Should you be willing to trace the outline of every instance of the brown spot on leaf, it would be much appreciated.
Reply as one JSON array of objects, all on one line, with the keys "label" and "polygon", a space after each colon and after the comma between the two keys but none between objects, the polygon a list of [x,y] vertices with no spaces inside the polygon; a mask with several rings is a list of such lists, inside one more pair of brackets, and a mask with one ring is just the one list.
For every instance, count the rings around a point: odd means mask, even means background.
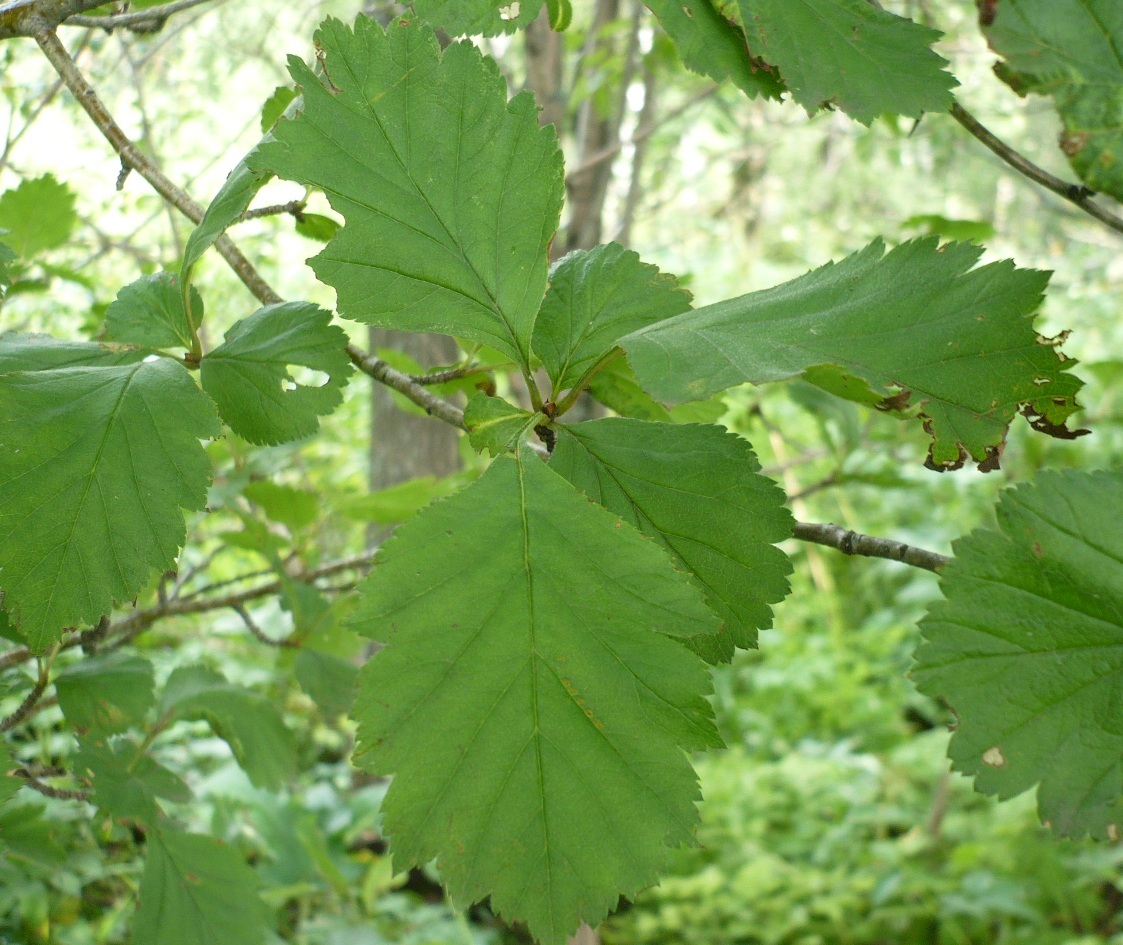
[{"label": "brown spot on leaf", "polygon": [[1081,153],[1091,136],[1089,132],[1070,132],[1066,131],[1060,137],[1059,142],[1061,150],[1070,158],[1074,157]]},{"label": "brown spot on leaf", "polygon": [[981,461],[977,463],[977,467],[980,472],[989,472],[997,470],[1000,468],[1001,447],[992,445],[987,447],[985,451],[985,458]]},{"label": "brown spot on leaf", "polygon": [[1044,550],[1040,542],[1034,542],[1032,546],[1032,552],[1036,558],[1040,558],[1044,557]]},{"label": "brown spot on leaf", "polygon": [[[1021,409],[1021,413],[1027,420],[1032,428],[1036,431],[1055,438],[1071,440],[1088,434],[1092,431],[1083,428],[1074,430],[1070,430],[1064,422],[1056,423],[1051,421],[1031,404],[1024,404]],[[1065,406],[1069,402],[1063,398],[1053,398],[1053,403],[1058,406]]]},{"label": "brown spot on leaf", "polygon": [[884,411],[903,411],[908,408],[912,393],[912,391],[907,389],[902,389],[890,396],[883,398],[881,402],[876,405],[877,409]]}]

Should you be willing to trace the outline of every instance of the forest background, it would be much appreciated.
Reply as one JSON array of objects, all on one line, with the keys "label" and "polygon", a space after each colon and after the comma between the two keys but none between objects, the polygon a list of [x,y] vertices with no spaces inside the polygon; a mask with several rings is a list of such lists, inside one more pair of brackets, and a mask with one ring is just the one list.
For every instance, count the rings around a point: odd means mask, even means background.
[{"label": "forest background", "polygon": [[[699,305],[777,284],[883,237],[902,240],[925,233],[985,243],[985,257],[1056,271],[1037,328],[1046,337],[1073,330],[1065,346],[1087,382],[1079,423],[1095,433],[1076,442],[1037,437],[1023,424],[1012,429],[1000,472],[939,475],[922,468],[925,446],[917,431],[805,384],[735,389],[677,415],[722,423],[752,440],[766,472],[782,483],[798,516],[949,553],[951,540],[993,520],[994,499],[1005,485],[1030,479],[1041,466],[1089,469],[1117,465],[1123,455],[1123,334],[1115,302],[1123,272],[1118,235],[1010,170],[946,115],[877,119],[867,128],[834,111],[809,117],[794,104],[756,101],[684,70],[644,6],[622,0],[575,3],[572,25],[561,35],[539,22],[525,35],[480,41],[500,62],[512,89],[530,87],[561,131],[569,177],[569,224],[554,253],[613,239],[684,279]],[[917,693],[907,676],[919,617],[938,594],[936,576],[892,562],[851,559],[827,548],[793,544],[794,588],[755,650],[714,669],[719,728],[730,749],[698,761],[704,795],[698,847],[677,853],[671,874],[597,930],[605,942],[946,943],[1123,941],[1123,853],[1118,846],[1055,839],[1039,825],[1030,795],[1001,805],[946,769],[948,711]],[[317,439],[261,449],[227,438],[210,447],[220,473],[173,585],[149,593],[192,595],[288,560],[356,562],[329,575],[313,602],[259,597],[158,624],[136,642],[162,680],[176,667],[203,660],[282,705],[295,761],[280,791],[253,783],[204,721],[182,721],[161,734],[161,759],[191,781],[190,825],[229,842],[252,861],[271,917],[270,939],[319,945],[517,941],[520,935],[481,909],[450,911],[430,874],[393,875],[377,827],[383,785],[351,770],[346,668],[363,646],[337,624],[368,547],[422,505],[478,475],[482,461],[459,436],[383,386],[353,383]],[[118,161],[31,42],[1,44],[0,228],[20,257],[0,314],[0,329],[96,337],[117,290],[141,273],[176,267],[191,227]],[[139,148],[204,204],[287,103],[285,53],[312,60],[309,37],[323,17],[393,12],[343,1],[296,5],[207,0],[143,29],[70,28],[64,36],[90,82]],[[128,942],[144,840],[112,821],[80,816],[71,797],[44,797],[25,786],[0,812],[0,933],[8,942]],[[1057,145],[1058,118],[1046,98],[1019,99],[995,77],[974,2],[895,2],[884,6],[945,31],[937,47],[962,83],[958,98],[1017,151],[1062,177],[1072,176]],[[256,201],[276,211],[238,224],[237,243],[282,295],[332,306],[333,296],[302,263],[338,225],[322,197],[276,181]],[[76,749],[55,695],[19,721],[17,759],[26,766],[71,760]],[[352,337],[402,370],[419,373],[457,360],[455,347],[351,326]],[[320,662],[276,644],[309,618],[333,626]],[[195,276],[209,300],[238,299],[245,291],[216,257]],[[36,683],[34,669],[8,667],[1,692],[9,713]],[[211,301],[206,329],[212,344],[243,312]]]}]

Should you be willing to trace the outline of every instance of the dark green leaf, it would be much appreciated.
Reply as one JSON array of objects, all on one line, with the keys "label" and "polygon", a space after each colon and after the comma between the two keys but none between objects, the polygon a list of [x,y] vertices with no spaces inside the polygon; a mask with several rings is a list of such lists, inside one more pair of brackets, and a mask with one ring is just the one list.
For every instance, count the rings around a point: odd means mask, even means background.
[{"label": "dark green leaf", "polygon": [[38,651],[58,639],[63,628],[94,622],[144,587],[153,572],[171,568],[186,533],[183,511],[202,509],[212,469],[199,440],[220,432],[213,407],[181,365],[164,359],[117,367],[80,367],[9,374],[0,379],[0,572],[8,612],[31,646]]},{"label": "dark green leaf", "polygon": [[60,706],[69,723],[80,730],[96,730],[102,733],[120,732],[141,722],[154,702],[154,677],[152,664],[140,657],[117,651],[86,658],[61,670],[54,680]]},{"label": "dark green leaf", "polygon": [[193,286],[190,291],[191,316],[185,312],[182,294],[178,279],[173,273],[162,272],[148,276],[144,276],[122,289],[106,310],[105,335],[108,340],[139,345],[157,349],[181,347],[191,350],[197,342],[192,324],[199,325],[204,313],[202,299]]},{"label": "dark green leaf", "polygon": [[[11,265],[17,258],[17,254],[4,243],[0,241],[0,301],[4,298],[7,291],[11,286],[14,278]],[[0,230],[0,240],[6,234],[7,230]]]},{"label": "dark green leaf", "polygon": [[472,446],[479,452],[487,451],[494,457],[507,451],[534,425],[545,420],[542,415],[523,410],[501,398],[488,396],[479,392],[469,403],[465,411],[464,419]]},{"label": "dark green leaf", "polygon": [[1062,122],[1061,148],[1078,174],[1089,187],[1123,201],[1123,53],[1123,7],[1115,0],[1003,0],[993,24],[985,30],[989,44],[1006,60],[997,71],[1019,94],[1036,93],[1052,96]]},{"label": "dark green leaf", "polygon": [[747,441],[715,426],[650,423],[627,419],[607,419],[561,427],[550,467],[605,507],[666,547],[677,565],[697,579],[709,605],[724,621],[720,634],[707,633],[689,641],[692,648],[710,662],[729,661],[736,647],[755,646],[757,630],[771,626],[770,606],[787,596],[790,565],[786,555],[773,545],[791,537],[792,518],[784,506],[784,494],[772,481],[758,474],[760,467]]},{"label": "dark green leaf", "polygon": [[922,692],[947,699],[959,719],[949,749],[955,768],[974,777],[977,789],[1007,798],[1037,786],[1040,815],[1062,834],[1117,839],[1123,826],[1119,803],[1123,794],[1123,738],[1119,709],[1123,701],[1123,532],[1113,526],[1123,519],[1123,472],[1042,472],[1034,482],[1003,493],[997,508],[998,531],[983,528],[954,543],[955,558],[941,573],[941,588],[947,600],[934,604],[920,626],[927,642],[919,650],[913,675]]},{"label": "dark green leaf", "polygon": [[396,773],[382,810],[398,870],[437,859],[442,878],[455,901],[465,905],[490,895],[493,907],[510,919],[521,919],[545,945],[561,945],[582,919],[595,924],[619,899],[655,881],[673,843],[691,842],[698,786],[683,751],[719,745],[705,697],[710,685],[703,663],[678,642],[717,629],[700,595],[657,546],[583,496],[525,449],[515,457],[500,456],[474,485],[429,507],[384,545],[374,570],[361,589],[356,628],[386,645],[361,672],[356,706],[362,764],[382,774]]},{"label": "dark green leaf", "polygon": [[[224,343],[205,355],[201,364],[201,384],[214,399],[225,422],[244,439],[255,444],[275,444],[308,436],[318,431],[319,419],[342,403],[342,390],[352,370],[346,351],[347,336],[341,328],[330,324],[332,314],[308,302],[288,302],[265,306],[227,330]],[[328,378],[320,387],[294,381],[289,369],[292,365],[324,373]]]},{"label": "dark green leaf", "polygon": [[294,120],[277,125],[277,142],[263,144],[253,165],[323,190],[347,224],[311,264],[320,279],[337,290],[339,312],[346,317],[389,328],[449,333],[493,345],[528,366],[531,332],[546,287],[548,243],[557,225],[563,188],[561,159],[553,128],[539,128],[536,105],[527,93],[506,102],[506,84],[496,65],[469,43],[455,43],[441,53],[430,29],[401,20],[386,33],[373,21],[360,17],[354,31],[329,18],[315,35],[330,87],[295,58],[289,68],[304,93],[304,111]]},{"label": "dark green leaf", "polygon": [[15,188],[0,194],[0,230],[7,230],[0,239],[23,260],[31,260],[41,252],[59,247],[67,242],[77,222],[74,192],[52,175],[48,174],[38,178],[24,180]]},{"label": "dark green leaf", "polygon": [[192,796],[190,789],[180,778],[146,754],[141,746],[129,738],[109,744],[97,740],[83,741],[74,760],[74,773],[89,780],[92,786],[92,802],[113,817],[140,821],[155,827],[160,813],[156,799],[161,797],[180,803],[188,802]]},{"label": "dark green leaf", "polygon": [[578,383],[589,369],[614,348],[617,340],[625,334],[690,309],[690,294],[680,288],[674,276],[662,273],[654,266],[642,263],[637,254],[613,242],[587,251],[579,250],[563,258],[552,270],[549,288],[535,326],[533,346],[553,382],[554,396]]},{"label": "dark green leaf", "polygon": [[1049,274],[1016,268],[1006,260],[971,270],[982,250],[966,242],[943,245],[927,237],[901,245],[885,255],[880,241],[836,264],[831,263],[780,287],[743,296],[689,312],[629,335],[621,341],[643,386],[665,402],[700,398],[746,380],[757,384],[805,375],[837,395],[892,411],[916,410],[933,439],[927,465],[941,470],[959,468],[970,456],[985,469],[996,469],[1010,421],[1020,411],[1038,431],[1062,438],[1078,435],[1064,428],[1067,418],[1078,409],[1075,396],[1081,384],[1051,341],[1036,336],[1031,315],[1040,302]]},{"label": "dark green leaf", "polygon": [[139,900],[133,931],[133,942],[148,945],[255,945],[264,941],[266,928],[266,911],[258,895],[257,879],[238,851],[207,836],[183,833],[166,827],[149,831],[145,867],[140,883]]},{"label": "dark green leaf", "polygon": [[953,102],[951,90],[958,82],[943,68],[947,62],[929,48],[941,33],[885,11],[864,0],[738,0],[750,52],[777,67],[792,96],[810,113],[825,107],[837,107],[864,125],[888,112],[918,118],[926,111],[945,111]]},{"label": "dark green leaf", "polygon": [[751,56],[746,45],[743,31],[724,17],[710,0],[646,0],[648,4],[673,42],[680,58],[687,68],[720,82],[729,79],[750,97],[761,96],[770,99],[779,99],[785,88],[776,70],[766,63]]},{"label": "dark green leaf", "polygon": [[292,737],[273,702],[258,693],[232,684],[215,671],[200,665],[176,669],[167,681],[161,700],[161,712],[179,719],[205,720],[219,737],[228,743],[238,763],[256,786],[272,790],[280,790],[295,771],[295,749]]}]

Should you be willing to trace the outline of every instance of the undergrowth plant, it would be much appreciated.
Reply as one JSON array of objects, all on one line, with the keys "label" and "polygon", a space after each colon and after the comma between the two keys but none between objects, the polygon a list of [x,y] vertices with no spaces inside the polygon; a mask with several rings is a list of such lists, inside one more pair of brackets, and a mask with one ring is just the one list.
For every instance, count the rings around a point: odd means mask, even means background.
[{"label": "undergrowth plant", "polygon": [[[801,380],[911,426],[927,443],[930,470],[999,469],[1010,424],[1024,422],[1046,437],[1075,438],[1080,380],[1073,361],[1033,327],[1050,275],[1001,261],[980,265],[980,246],[925,237],[888,248],[881,239],[780,286],[696,308],[678,280],[613,242],[549,260],[565,197],[563,157],[530,92],[510,96],[499,66],[470,41],[437,42],[440,35],[510,33],[538,15],[543,3],[423,2],[394,22],[325,20],[313,38],[314,56],[288,60],[295,94],[205,211],[162,174],[118,129],[56,35],[57,26],[95,4],[81,0],[27,0],[0,6],[0,38],[34,40],[130,169],[197,224],[179,265],[121,287],[95,340],[11,332],[0,336],[0,581],[6,649],[0,667],[14,674],[1,792],[68,798],[108,830],[128,828],[145,846],[132,939],[139,943],[261,942],[271,921],[243,852],[204,833],[189,816],[192,787],[157,757],[158,738],[177,722],[201,722],[224,741],[256,787],[282,789],[301,761],[278,701],[200,661],[157,677],[140,636],[175,616],[231,607],[258,633],[237,590],[182,595],[187,519],[206,508],[213,467],[204,443],[219,438],[265,447],[314,436],[359,370],[460,429],[490,462],[480,477],[422,509],[368,556],[294,567],[247,521],[242,541],[264,553],[273,573],[267,588],[294,617],[295,671],[302,686],[358,724],[353,764],[390,783],[380,813],[396,871],[434,863],[453,903],[481,902],[553,945],[658,880],[671,846],[693,842],[700,793],[689,754],[723,747],[712,717],[710,669],[754,642],[788,591],[786,542],[793,537],[940,572],[943,597],[924,618],[914,677],[922,692],[946,700],[958,718],[950,758],[984,792],[1007,798],[1036,787],[1040,815],[1058,834],[1118,840],[1123,787],[1120,668],[1123,664],[1123,472],[1047,471],[1001,495],[996,526],[960,538],[951,559],[899,542],[792,519],[781,488],[762,474],[750,442],[719,425],[638,418],[741,385]],[[1061,145],[1082,183],[1059,182],[993,138],[957,103],[935,31],[862,0],[649,0],[686,67],[757,96],[843,112],[855,121],[948,111],[1003,157],[1117,231],[1123,222],[1095,192],[1121,200],[1122,17],[1116,0],[1005,0],[980,3],[980,23],[1013,90],[1051,96],[1065,127]],[[343,223],[308,265],[337,298],[335,310],[279,296],[225,233],[273,176],[324,194]],[[464,408],[352,342],[338,322],[455,336],[466,355],[442,380],[472,392]],[[26,208],[0,246],[0,279],[12,284],[51,226],[53,180],[43,177],[0,198]],[[259,300],[213,345],[204,344],[207,310],[220,304],[192,283],[196,263],[214,246]],[[46,763],[22,733],[52,690],[76,744],[67,767]],[[300,498],[262,481],[253,488],[277,521],[300,528]],[[374,563],[352,595],[329,603],[315,581]],[[354,631],[370,642],[351,697],[352,657],[321,642]],[[571,410],[585,393],[614,415],[572,423]],[[563,30],[571,17],[568,0],[546,0],[549,22]]]}]

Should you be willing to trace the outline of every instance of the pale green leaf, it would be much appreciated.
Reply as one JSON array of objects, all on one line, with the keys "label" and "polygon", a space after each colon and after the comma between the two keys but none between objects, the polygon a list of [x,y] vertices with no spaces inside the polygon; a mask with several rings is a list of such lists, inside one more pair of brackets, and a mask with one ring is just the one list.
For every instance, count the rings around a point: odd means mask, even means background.
[{"label": "pale green leaf", "polygon": [[262,133],[268,133],[273,125],[277,122],[297,96],[297,91],[287,86],[277,86],[263,105],[261,114],[260,125]]},{"label": "pale green leaf", "polygon": [[762,96],[768,99],[779,99],[785,88],[776,69],[753,57],[746,46],[744,34],[739,25],[726,19],[710,0],[647,0],[647,4],[671,39],[684,65],[691,70],[720,82],[728,78],[739,88],[751,97]]},{"label": "pale green leaf", "polygon": [[68,186],[58,181],[53,175],[48,174],[37,178],[24,180],[15,188],[0,194],[0,230],[7,230],[0,239],[23,260],[31,260],[41,252],[59,247],[67,242],[78,220],[75,208],[76,195]]},{"label": "pale green leaf", "polygon": [[578,383],[597,361],[612,350],[620,337],[642,327],[690,309],[690,294],[679,287],[676,278],[640,261],[639,255],[612,242],[569,254],[557,263],[551,272],[550,285],[535,326],[533,346],[553,382],[554,397]]},{"label": "pale green leaf", "polygon": [[1060,143],[1075,171],[1089,187],[1123,201],[1123,6],[1116,0],[1002,0],[993,24],[985,30],[990,46],[1006,59],[997,71],[1020,95],[1034,92],[1052,97],[1064,127]]},{"label": "pale green leaf", "polygon": [[147,356],[148,352],[131,347],[111,344],[59,340],[45,335],[9,332],[0,334],[0,375],[21,371],[37,371],[59,368],[100,365],[105,366],[134,364]]},{"label": "pale green leaf", "polygon": [[336,234],[340,228],[338,221],[324,215],[304,213],[295,221],[295,231],[305,237],[320,242],[329,242]]},{"label": "pale green leaf", "polygon": [[[342,390],[353,368],[346,353],[347,336],[341,328],[330,324],[332,314],[308,302],[286,302],[266,306],[234,324],[225,334],[225,342],[202,357],[200,383],[217,404],[223,420],[239,435],[253,444],[275,444],[308,436],[318,431],[319,417],[329,413],[342,402]],[[319,386],[295,381],[289,369],[294,366],[324,373],[329,378]]]},{"label": "pale green leaf", "polygon": [[459,485],[463,484],[459,477],[446,477],[425,476],[414,478],[387,488],[344,499],[336,504],[336,511],[351,519],[383,525],[390,525],[405,521],[436,498],[447,496]]},{"label": "pale green leaf", "polygon": [[279,123],[274,143],[263,144],[252,165],[324,191],[346,225],[311,263],[319,279],[336,289],[340,315],[394,329],[449,333],[491,345],[528,366],[532,327],[546,288],[548,243],[557,226],[563,189],[561,160],[553,128],[539,128],[536,106],[528,93],[506,101],[506,84],[495,63],[469,43],[456,43],[441,52],[430,28],[400,20],[386,33],[373,20],[358,18],[354,31],[329,18],[315,35],[325,71],[323,80],[293,57],[289,71],[304,91],[304,109],[295,120]]},{"label": "pale green leaf", "polygon": [[479,392],[469,403],[465,411],[464,420],[471,444],[479,452],[487,451],[493,457],[510,450],[534,425],[545,421],[545,417],[522,409],[499,397],[492,397]]},{"label": "pale green leaf", "polygon": [[[17,258],[16,253],[4,243],[0,241],[0,301],[4,298],[7,291],[11,286],[14,278],[11,265]],[[0,229],[0,239],[5,235],[7,231]]]},{"label": "pale green leaf", "polygon": [[176,669],[169,678],[161,698],[161,712],[180,719],[204,719],[216,734],[227,742],[236,760],[256,786],[273,790],[281,789],[295,771],[296,761],[293,738],[272,701],[253,691],[230,683],[220,674],[204,666],[190,666]]},{"label": "pale green leaf", "polygon": [[259,506],[271,520],[281,523],[293,531],[307,527],[315,522],[319,513],[319,499],[316,493],[310,491],[279,484],[266,480],[259,480],[250,483],[242,491],[247,500]]},{"label": "pale green leaf", "polygon": [[412,5],[416,15],[430,25],[442,29],[450,36],[495,36],[514,32],[525,27],[536,18],[543,4],[543,0],[413,0]]},{"label": "pale green leaf", "polygon": [[24,785],[23,781],[7,774],[15,765],[7,744],[0,740],[0,806],[2,806],[15,795],[18,790]]},{"label": "pale green leaf", "polygon": [[886,112],[918,118],[926,111],[945,111],[953,102],[951,90],[958,82],[943,68],[947,63],[929,47],[942,34],[905,18],[894,15],[865,0],[738,0],[750,52],[776,67],[794,98],[810,113],[825,107],[837,107],[864,125]]},{"label": "pale green leaf", "polygon": [[121,289],[106,311],[105,336],[108,340],[139,345],[157,349],[179,347],[191,350],[195,343],[195,333],[191,326],[201,322],[203,315],[203,303],[198,291],[190,288],[191,317],[185,312],[183,296],[178,278],[169,271],[143,277]]},{"label": "pale green leaf", "polygon": [[144,587],[153,572],[170,569],[186,535],[183,511],[202,509],[212,470],[199,438],[218,435],[219,427],[213,407],[184,367],[168,359],[121,366],[78,367],[8,374],[0,378],[0,584],[6,593],[5,606],[31,646],[38,651],[58,639],[63,628],[94,622]]},{"label": "pale green leaf", "polygon": [[258,881],[239,851],[208,836],[184,833],[164,826],[148,831],[147,852],[144,871],[140,881],[139,900],[133,928],[133,942],[145,945],[257,945],[265,940],[267,914],[258,894]]},{"label": "pale green leaf", "polygon": [[949,751],[956,769],[974,777],[977,789],[1008,798],[1038,785],[1039,814],[1061,834],[1118,839],[1123,828],[1123,729],[1120,725],[1120,706],[1123,702],[1123,531],[1114,526],[1123,519],[1123,472],[1043,472],[1032,482],[1003,493],[997,508],[998,530],[980,529],[954,543],[955,558],[940,573],[945,601],[934,604],[920,626],[926,641],[919,649],[913,675],[921,691],[947,700],[958,719]]},{"label": "pale green leaf", "polygon": [[131,739],[116,739],[112,744],[92,739],[82,742],[74,760],[74,773],[91,784],[91,799],[99,808],[117,818],[141,821],[155,827],[160,813],[156,798],[164,798],[181,804],[191,800],[192,793],[183,780],[144,752],[143,747]]},{"label": "pale green leaf", "polygon": [[154,676],[152,664],[138,656],[113,651],[103,655],[88,657],[61,670],[54,680],[60,707],[70,724],[80,730],[97,730],[103,733],[118,732],[140,723],[154,703]]},{"label": "pale green leaf", "polygon": [[560,427],[550,467],[602,505],[660,543],[670,553],[677,566],[696,578],[710,607],[722,618],[721,632],[704,634],[689,641],[692,648],[710,662],[729,661],[736,647],[755,646],[757,630],[771,626],[770,606],[787,596],[790,562],[775,544],[791,537],[793,519],[784,506],[784,492],[759,472],[759,463],[746,440],[716,426],[655,423],[613,418]]},{"label": "pale green leaf", "polygon": [[1068,371],[1073,362],[1058,353],[1054,343],[1035,334],[1032,314],[1040,303],[1048,273],[1017,269],[1007,260],[972,269],[982,249],[966,243],[940,245],[932,238],[905,243],[886,254],[880,240],[836,264],[831,263],[786,284],[688,312],[627,336],[621,341],[643,386],[665,402],[697,399],[741,382],[763,383],[804,376],[837,395],[889,411],[917,411],[932,439],[927,465],[940,470],[959,468],[970,456],[984,469],[996,469],[1010,421],[1019,411],[1041,432],[1067,439],[1081,432],[1066,430],[1065,422],[1078,408],[1075,396],[1082,382]]},{"label": "pale green leaf", "polygon": [[594,925],[618,900],[654,882],[669,853],[668,845],[692,840],[698,785],[683,750],[720,745],[705,695],[710,686],[704,663],[679,642],[718,629],[700,594],[672,565],[662,550],[579,493],[526,449],[496,459],[480,480],[399,528],[361,589],[355,621],[359,631],[386,644],[362,670],[353,714],[359,723],[359,762],[375,772],[395,775],[381,811],[398,870],[435,859],[453,900],[463,906],[489,895],[492,906],[510,920],[522,920],[544,945],[561,945],[582,919]]},{"label": "pale green leaf", "polygon": [[296,658],[294,670],[296,679],[302,688],[330,719],[345,714],[351,706],[354,688],[358,670],[352,663],[334,656],[311,649],[302,648]]}]

